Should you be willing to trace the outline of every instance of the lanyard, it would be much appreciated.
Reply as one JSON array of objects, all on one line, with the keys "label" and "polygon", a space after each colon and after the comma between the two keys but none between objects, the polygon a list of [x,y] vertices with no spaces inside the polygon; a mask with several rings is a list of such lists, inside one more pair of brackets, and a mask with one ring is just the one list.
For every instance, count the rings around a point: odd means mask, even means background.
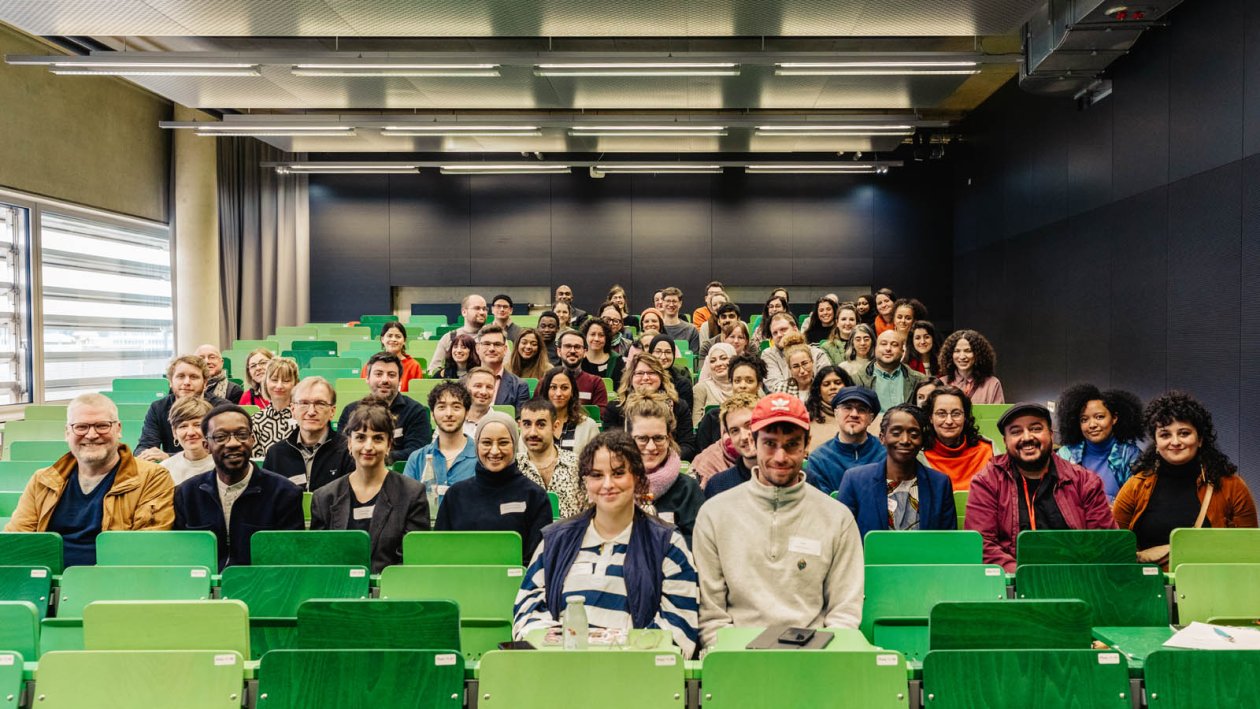
[{"label": "lanyard", "polygon": [[1035,490],[1030,498],[1028,490],[1027,479],[1020,475],[1021,481],[1023,485],[1023,491],[1027,506],[1031,530],[1036,530],[1035,510],[1033,504],[1037,494]]}]

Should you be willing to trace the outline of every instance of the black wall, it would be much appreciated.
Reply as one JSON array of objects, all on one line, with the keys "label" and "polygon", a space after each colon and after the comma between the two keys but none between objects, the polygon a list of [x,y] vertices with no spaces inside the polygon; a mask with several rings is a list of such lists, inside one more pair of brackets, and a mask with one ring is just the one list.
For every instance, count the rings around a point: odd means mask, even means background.
[{"label": "black wall", "polygon": [[964,123],[971,147],[955,174],[955,321],[988,334],[999,353],[998,369],[1009,399],[1053,399],[1065,385],[1081,380],[1130,389],[1145,399],[1172,387],[1190,390],[1212,410],[1221,444],[1256,485],[1260,478],[1260,437],[1239,433],[1256,429],[1260,391],[1260,311],[1255,306],[1260,279],[1260,8],[1221,0],[1195,0],[1169,14],[1170,27],[1146,33],[1131,54],[1113,65],[1113,95],[1082,113],[1068,100],[1033,97],[1010,83]]},{"label": "black wall", "polygon": [[459,288],[572,285],[580,307],[596,307],[612,283],[624,284],[636,309],[648,306],[654,289],[675,284],[683,289],[688,311],[701,303],[704,284],[716,278],[731,287],[804,287],[887,286],[924,300],[935,320],[948,324],[952,316],[951,195],[939,187],[948,181],[947,173],[917,165],[882,176],[748,175],[733,170],[721,175],[619,176],[591,179],[582,171],[560,176],[442,176],[432,170],[416,175],[312,176],[310,182],[311,232],[312,321],[349,320],[367,312],[389,312],[391,286],[447,286]]}]

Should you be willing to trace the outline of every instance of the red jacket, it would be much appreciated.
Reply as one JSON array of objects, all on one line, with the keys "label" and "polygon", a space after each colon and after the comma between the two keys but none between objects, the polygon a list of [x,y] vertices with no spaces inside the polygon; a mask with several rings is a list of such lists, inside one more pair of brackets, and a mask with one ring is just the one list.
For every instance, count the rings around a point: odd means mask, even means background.
[{"label": "red jacket", "polygon": [[[1020,531],[1017,474],[1008,453],[994,458],[971,480],[965,518],[965,529],[981,532],[983,539],[983,564],[1001,564],[1009,573],[1016,569],[1016,539]],[[1101,480],[1095,473],[1051,455],[1051,464],[1055,466],[1057,481],[1054,491],[1054,499],[1066,523],[1073,529],[1117,529]]]}]

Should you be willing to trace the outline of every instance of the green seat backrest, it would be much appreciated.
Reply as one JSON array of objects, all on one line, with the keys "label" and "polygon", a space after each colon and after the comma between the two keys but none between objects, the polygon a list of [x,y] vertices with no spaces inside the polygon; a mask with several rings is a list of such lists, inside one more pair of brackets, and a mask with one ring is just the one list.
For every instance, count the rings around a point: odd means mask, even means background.
[{"label": "green seat backrest", "polygon": [[4,442],[7,458],[7,451],[15,441],[55,441],[66,447],[64,441],[66,425],[65,421],[45,420],[14,420],[4,425]]},{"label": "green seat backrest", "polygon": [[519,566],[400,566],[385,567],[380,578],[380,598],[421,600],[430,599],[451,599],[459,605],[462,649],[466,658],[476,660],[484,653],[496,648],[499,643],[511,640],[513,605],[523,577],[523,569]]},{"label": "green seat backrest", "polygon": [[530,397],[533,397],[538,384],[538,379],[534,378],[521,378],[527,385]]},{"label": "green seat backrest", "polygon": [[279,531],[266,530],[257,532],[251,538],[251,563],[255,565],[298,565],[315,566],[322,565],[371,567],[371,539],[367,532],[360,530],[335,530]]},{"label": "green seat backrest", "polygon": [[303,493],[303,498],[302,502],[304,518],[307,527],[309,528],[311,520],[312,514],[311,508],[312,506],[313,493],[308,491]]},{"label": "green seat backrest", "polygon": [[357,376],[360,371],[359,367],[327,368],[321,368],[320,367],[303,367],[300,369],[302,378],[319,376],[330,382],[336,381],[338,379],[347,378]]},{"label": "green seat backrest", "polygon": [[514,418],[516,417],[516,410],[514,406],[509,404],[497,404],[490,407],[495,411],[506,414]]},{"label": "green seat backrest", "polygon": [[330,600],[319,599],[305,601],[298,607],[296,645],[300,649],[407,649],[448,648],[460,651],[459,607],[454,601],[446,600],[374,599],[356,599]]},{"label": "green seat backrest", "polygon": [[1019,600],[956,602],[942,602],[933,606],[930,615],[929,647],[933,650],[1006,649],[1084,649],[1090,647],[1092,636],[1088,603],[1077,599],[1058,599],[1054,600]]},{"label": "green seat backrest", "polygon": [[1184,563],[1176,570],[1175,589],[1180,624],[1187,624],[1193,621],[1206,622],[1213,618],[1260,618],[1260,563],[1234,564],[1204,564]]},{"label": "green seat backrest", "polygon": [[683,709],[686,696],[682,661],[677,653],[644,651],[606,652],[542,652],[494,651],[483,656],[480,666],[479,708],[509,707],[513,709],[552,709],[559,705],[558,697],[598,697],[599,709]]},{"label": "green seat backrest", "polygon": [[260,348],[264,348],[272,352],[278,352],[280,349],[278,340],[274,339],[269,339],[265,340],[235,340],[232,345],[231,350],[248,352]]},{"label": "green seat backrest", "polygon": [[522,540],[517,532],[444,532],[431,531],[427,532],[412,532],[405,535],[403,541],[403,554],[404,564],[413,565],[488,565],[501,566],[520,565],[522,558]]},{"label": "green seat backrest", "polygon": [[1135,534],[1129,530],[1030,530],[1021,532],[1017,538],[1017,564],[1065,564],[1136,563],[1137,547]]},{"label": "green seat backrest", "polygon": [[319,328],[312,326],[281,326],[276,328],[275,334],[278,339],[283,338],[287,338],[291,340],[302,340],[300,339],[312,340],[317,339],[319,332]]},{"label": "green seat backrest", "polygon": [[207,650],[234,651],[244,657],[250,657],[248,609],[243,602],[229,600],[206,600],[202,601],[100,601],[89,604],[84,610],[83,626],[85,650]]},{"label": "green seat backrest", "polygon": [[1084,600],[1091,607],[1090,626],[1166,626],[1170,623],[1165,587],[1165,579],[1158,566],[1133,564],[1028,564],[1019,566],[1016,573],[1016,587],[1019,598],[1037,599],[1074,598]]},{"label": "green seat backrest", "polygon": [[410,381],[408,395],[417,401],[427,406],[427,398],[430,392],[439,385],[446,382],[457,382],[457,380],[435,379],[424,379]]},{"label": "green seat backrest", "polygon": [[183,709],[235,709],[241,705],[244,671],[243,657],[231,652],[198,650],[164,651],[98,651],[52,652],[42,655],[36,677],[36,694],[41,708],[58,709],[77,707],[179,707]]},{"label": "green seat backrest", "polygon": [[957,520],[957,530],[964,530],[965,515],[969,493],[967,490],[962,490],[953,492],[955,504]]},{"label": "green seat backrest", "polygon": [[973,404],[972,409],[973,416],[977,421],[984,420],[996,421],[1010,408],[1011,404]]},{"label": "green seat backrest", "polygon": [[553,491],[548,491],[547,493],[551,507],[553,519],[560,519],[560,510],[559,497],[557,493]]},{"label": "green seat backrest", "polygon": [[982,564],[982,537],[978,531],[912,531],[908,532],[876,530],[867,533],[864,539],[864,560],[867,565],[900,564]]},{"label": "green seat backrest", "polygon": [[26,441],[16,441],[7,446],[6,459],[16,461],[27,461],[40,463],[44,466],[50,465],[68,453],[68,446],[64,440]]},{"label": "green seat backrest", "polygon": [[[356,377],[352,378],[340,378],[334,382],[334,387],[337,393],[339,405],[346,403],[351,403],[366,396],[370,391],[368,384],[366,379]],[[343,394],[346,401],[342,402]]]},{"label": "green seat backrest", "polygon": [[7,491],[5,492],[0,492],[0,517],[12,517],[16,509],[21,497],[21,491]]},{"label": "green seat backrest", "polygon": [[436,351],[438,340],[414,340],[408,343],[408,353],[414,358],[422,358],[431,360]]},{"label": "green seat backrest", "polygon": [[584,409],[589,417],[597,423],[602,423],[602,420],[599,408],[595,405],[584,405]]},{"label": "green seat backrest", "polygon": [[163,398],[167,392],[129,391],[106,391],[101,393],[113,401],[117,404],[130,404],[149,405],[155,400]]},{"label": "green seat backrest", "polygon": [[301,602],[314,598],[366,598],[369,594],[369,581],[366,568],[359,566],[228,566],[221,574],[221,597],[242,600],[250,608],[250,618],[278,617],[295,618]]},{"label": "green seat backrest", "polygon": [[30,405],[25,408],[23,412],[23,417],[27,420],[35,420],[56,421],[60,423],[64,426],[66,422],[68,404],[44,404],[42,405]]},{"label": "green seat backrest", "polygon": [[[316,356],[311,359],[311,367],[316,368],[349,369],[360,370],[363,363],[359,358],[355,357],[331,356]],[[304,372],[302,376],[307,376]]]},{"label": "green seat backrest", "polygon": [[924,709],[975,709],[979,707],[1020,707],[1041,708],[1070,706],[1074,709],[1130,709],[1132,702],[1127,662],[1122,653],[1108,651],[1031,649],[1027,650],[935,650],[928,653],[923,666]]},{"label": "green seat backrest", "polygon": [[52,580],[51,570],[46,566],[0,566],[0,601],[11,602],[28,602],[36,609],[39,618],[46,617],[51,596]]},{"label": "green seat backrest", "polygon": [[299,372],[303,372],[310,367],[310,360],[317,355],[321,356],[325,356],[330,353],[323,351],[291,350],[284,350],[280,353],[282,357],[294,360],[299,368]]},{"label": "green seat backrest", "polygon": [[1175,573],[1179,564],[1186,563],[1260,563],[1260,528],[1182,528],[1173,530],[1170,539],[1171,548],[1169,569]]},{"label": "green seat backrest", "polygon": [[113,380],[111,387],[114,392],[138,392],[167,394],[171,384],[164,378],[158,377],[153,378],[117,378]]},{"label": "green seat backrest", "polygon": [[[721,709],[725,707],[820,707],[838,705],[837,687],[819,677],[844,677],[842,705],[870,709],[904,709],[908,707],[905,659],[899,653],[878,651],[788,652],[767,650],[757,651],[719,651],[709,652],[702,662],[704,709]],[[766,677],[774,677],[774,681],[766,681]]]},{"label": "green seat backrest", "polygon": [[10,702],[9,706],[18,706],[17,702],[22,696],[25,684],[24,675],[24,657],[30,657],[34,659],[36,655],[28,655],[18,652],[1,652],[0,657],[0,697]]},{"label": "green seat backrest", "polygon": [[871,640],[875,620],[886,618],[910,618],[926,620],[934,603],[942,601],[1000,600],[1006,598],[1006,579],[1000,566],[979,564],[957,565],[878,565],[865,567],[865,598],[861,622],[862,632]]},{"label": "green seat backrest", "polygon": [[977,421],[977,428],[981,437],[991,442],[995,455],[999,455],[1006,452],[1005,446],[1004,437],[997,427],[997,419],[982,419]]},{"label": "green seat backrest", "polygon": [[44,466],[41,464],[28,461],[6,461],[0,461],[0,491],[23,491],[35,471]]},{"label": "green seat backrest", "polygon": [[65,569],[62,575],[58,592],[57,618],[82,618],[84,609],[90,602],[105,600],[204,600],[210,598],[210,575],[207,567],[179,566],[76,566]]},{"label": "green seat backrest", "polygon": [[1149,708],[1154,709],[1198,709],[1202,707],[1255,707],[1257,700],[1257,689],[1260,685],[1260,653],[1253,650],[1216,650],[1208,652],[1174,650],[1157,650],[1146,657],[1143,672]]},{"label": "green seat backrest", "polygon": [[209,531],[156,531],[104,531],[97,538],[97,566],[123,566],[134,565],[157,566],[199,566],[218,570],[218,543],[215,534]]},{"label": "green seat backrest", "polygon": [[317,356],[333,357],[337,356],[338,344],[335,340],[310,340],[301,339],[292,341],[290,349],[295,351],[312,352],[316,352],[321,353]]},{"label": "green seat backrest", "polygon": [[307,709],[313,707],[392,709],[432,708],[459,709],[463,706],[465,664],[456,652],[445,649],[316,649],[312,650],[275,650],[264,655],[259,668],[258,709]]},{"label": "green seat backrest", "polygon": [[146,416],[151,404],[150,402],[140,403],[121,403],[115,402],[119,412],[119,419],[123,421],[133,421],[142,422]]},{"label": "green seat backrest", "polygon": [[[33,659],[38,657],[39,630],[40,614],[34,605],[27,601],[13,600],[0,601],[0,647]],[[11,685],[4,684],[4,668],[0,666],[0,700],[4,698]],[[12,702],[6,706],[16,707],[18,703]],[[21,666],[20,659],[17,665]]]},{"label": "green seat backrest", "polygon": [[63,570],[63,544],[59,534],[51,532],[0,532],[0,565],[13,566],[40,566],[49,568],[53,574],[60,575]]}]

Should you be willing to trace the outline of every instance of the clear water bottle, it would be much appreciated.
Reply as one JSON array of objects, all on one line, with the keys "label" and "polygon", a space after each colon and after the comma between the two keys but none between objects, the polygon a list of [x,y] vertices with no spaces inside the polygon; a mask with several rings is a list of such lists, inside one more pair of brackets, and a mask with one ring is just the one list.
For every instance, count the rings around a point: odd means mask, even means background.
[{"label": "clear water bottle", "polygon": [[425,455],[425,465],[422,473],[422,477],[421,481],[425,488],[429,509],[429,513],[432,519],[436,519],[439,500],[437,489],[436,476],[432,452]]},{"label": "clear water bottle", "polygon": [[564,645],[564,650],[586,650],[588,645],[589,627],[583,596],[568,596],[566,600],[563,623]]}]

